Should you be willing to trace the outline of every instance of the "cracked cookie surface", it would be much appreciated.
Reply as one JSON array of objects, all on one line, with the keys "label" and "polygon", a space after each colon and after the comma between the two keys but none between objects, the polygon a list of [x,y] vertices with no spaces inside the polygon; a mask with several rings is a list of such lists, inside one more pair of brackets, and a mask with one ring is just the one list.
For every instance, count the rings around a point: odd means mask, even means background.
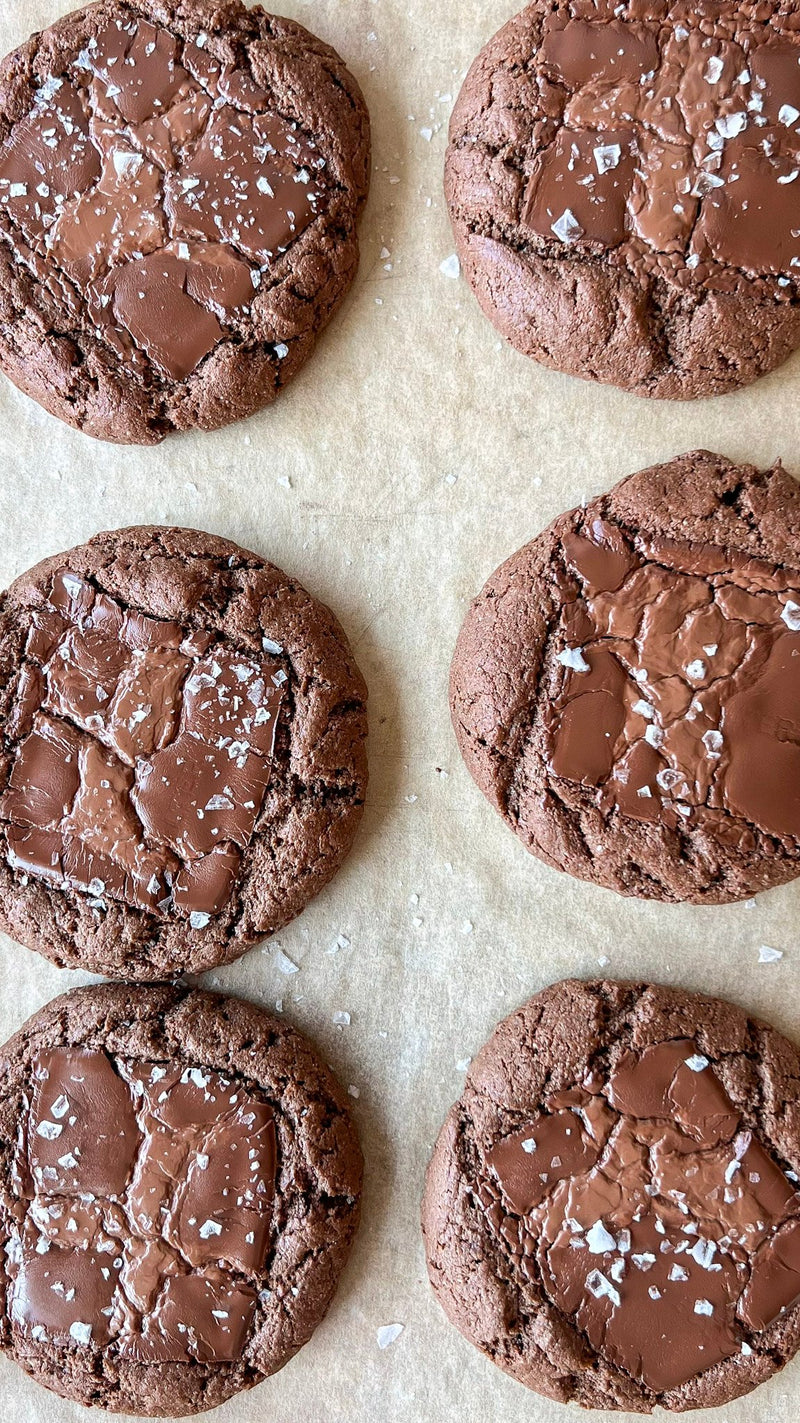
[{"label": "cracked cookie surface", "polygon": [[39,1383],[85,1406],[155,1416],[181,1416],[209,1409],[276,1372],[306,1343],[330,1305],[358,1223],[362,1159],[342,1090],[300,1033],[248,1003],[178,987],[103,986],[71,992],[38,1012],[0,1052],[3,1127],[0,1151],[1,1347]]},{"label": "cracked cookie surface", "polygon": [[492,39],[470,69],[452,117],[446,167],[446,190],[459,256],[481,306],[500,331],[522,352],[559,369],[649,396],[688,399],[735,389],[778,365],[800,344],[800,197],[800,30],[792,7],[781,0],[740,5],[674,0],[597,0],[536,0]]},{"label": "cracked cookie surface", "polygon": [[366,779],[366,691],[343,632],[331,613],[279,570],[224,540],[186,530],[142,527],[99,535],[87,545],[46,561],[19,579],[3,597],[0,625],[3,751],[0,781],[0,918],[6,931],[59,963],[131,979],[156,979],[229,961],[297,915],[333,875],[350,848],[363,808]]},{"label": "cracked cookie surface", "polygon": [[465,1090],[446,1120],[430,1162],[423,1205],[423,1225],[431,1283],[450,1320],[489,1358],[528,1386],[562,1402],[645,1413],[719,1406],[755,1388],[789,1361],[800,1344],[800,1196],[800,1055],[775,1029],[718,1000],[646,984],[566,981],[545,989],[500,1025],[468,1071]]},{"label": "cracked cookie surface", "polygon": [[721,903],[734,901],[794,878],[800,870],[800,725],[797,716],[800,657],[800,489],[780,467],[761,473],[702,451],[627,478],[608,494],[564,515],[496,571],[468,614],[457,645],[451,675],[451,706],[458,743],[475,781],[527,847],[550,865],[624,894],[673,902]]},{"label": "cracked cookie surface", "polygon": [[154,0],[101,0],[31,39],[0,68],[0,270],[4,275],[0,322],[0,368],[55,415],[97,437],[131,443],[155,443],[171,430],[217,427],[252,413],[272,400],[306,360],[319,333],[353,282],[358,258],[356,220],[368,187],[369,125],[359,88],[335,53],[295,24],[232,0],[169,4]]}]

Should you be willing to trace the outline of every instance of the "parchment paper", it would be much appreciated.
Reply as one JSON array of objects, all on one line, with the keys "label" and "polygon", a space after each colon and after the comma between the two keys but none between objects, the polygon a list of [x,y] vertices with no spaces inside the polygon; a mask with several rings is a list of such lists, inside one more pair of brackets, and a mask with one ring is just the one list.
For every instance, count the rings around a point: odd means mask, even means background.
[{"label": "parchment paper", "polygon": [[[669,908],[628,901],[550,871],[529,856],[483,800],[462,766],[448,721],[447,673],[454,640],[468,602],[497,564],[559,513],[641,467],[701,445],[763,466],[779,458],[800,476],[800,357],[741,394],[686,405],[651,403],[545,371],[501,343],[464,284],[439,268],[454,251],[440,191],[447,118],[465,70],[483,43],[519,6],[506,0],[284,0],[282,8],[339,49],[364,87],[374,123],[374,174],[358,286],[310,366],[274,409],[215,435],[175,438],[153,451],[104,446],[62,426],[0,379],[0,582],[105,528],[145,521],[183,524],[221,533],[281,564],[337,610],[370,686],[372,783],[365,824],[354,853],[335,883],[278,941],[300,971],[282,974],[267,946],[209,978],[212,985],[285,1010],[360,1095],[353,1103],[368,1164],[363,1227],[329,1319],[283,1373],[211,1415],[221,1423],[267,1418],[283,1423],[439,1423],[559,1423],[571,1415],[506,1378],[448,1326],[428,1287],[417,1221],[426,1160],[445,1113],[461,1089],[466,1064],[501,1017],[542,986],[562,976],[641,976],[729,996],[799,1038],[800,949],[796,937],[800,882],[734,908]],[[42,1004],[85,978],[58,970],[9,940],[1,941],[0,1041]],[[12,1423],[76,1423],[92,1415],[39,1389],[8,1361],[0,1359],[0,1400]],[[749,1398],[707,1416],[727,1423],[794,1423],[800,1411],[800,1360]],[[69,8],[65,0],[8,0],[0,9],[0,52],[5,53]],[[379,1350],[375,1331],[394,1322],[405,1328],[389,1349]],[[761,944],[783,950],[781,962],[759,965]],[[349,1028],[333,1027],[336,1010],[352,1014]]]}]

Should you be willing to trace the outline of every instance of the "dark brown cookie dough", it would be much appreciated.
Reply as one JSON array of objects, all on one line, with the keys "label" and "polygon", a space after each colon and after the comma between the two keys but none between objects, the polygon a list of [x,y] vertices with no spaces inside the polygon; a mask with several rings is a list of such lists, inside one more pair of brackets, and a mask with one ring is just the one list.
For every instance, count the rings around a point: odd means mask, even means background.
[{"label": "dark brown cookie dough", "polygon": [[366,783],[366,690],[344,634],[333,614],[277,568],[223,539],[187,530],[140,527],[98,535],[85,546],[47,560],[15,582],[0,602],[0,923],[5,931],[59,963],[130,980],[159,979],[228,962],[296,916],[333,875],[349,850],[362,813]]},{"label": "dark brown cookie dough", "polygon": [[276,1372],[306,1343],[330,1305],[358,1223],[362,1160],[343,1092],[304,1038],[287,1024],[242,1001],[180,987],[103,986],[69,992],[37,1013],[0,1052],[0,1277],[1,1347],[39,1383],[83,1405],[152,1416],[183,1416],[209,1409]]},{"label": "dark brown cookie dough", "polygon": [[468,614],[457,645],[451,673],[451,704],[455,731],[468,768],[483,792],[531,852],[558,869],[629,895],[671,902],[726,903],[783,883],[800,873],[800,488],[779,466],[764,473],[701,451],[627,478],[610,493],[565,514],[494,573]]},{"label": "dark brown cookie dough", "polygon": [[733,390],[779,365],[800,343],[800,30],[795,6],[787,0],[740,4],[682,0],[536,0],[489,41],[468,75],[452,116],[445,188],[459,255],[483,311],[513,345],[544,364],[647,396],[689,399]]},{"label": "dark brown cookie dough", "polygon": [[429,1168],[422,1212],[431,1282],[451,1322],[493,1361],[529,1387],[560,1401],[643,1413],[720,1406],[754,1388],[785,1365],[800,1345],[800,1072],[800,1054],[783,1036],[731,1004],[669,988],[627,983],[566,981],[544,990],[500,1025],[469,1070],[463,1095],[447,1117]]},{"label": "dark brown cookie dough", "polygon": [[152,445],[174,430],[217,428],[268,405],[307,360],[320,333],[351,286],[358,264],[357,218],[367,195],[369,176],[369,121],[359,87],[335,52],[293,22],[231,0],[100,0],[34,36],[0,66],[0,369],[50,412],[96,438]]}]

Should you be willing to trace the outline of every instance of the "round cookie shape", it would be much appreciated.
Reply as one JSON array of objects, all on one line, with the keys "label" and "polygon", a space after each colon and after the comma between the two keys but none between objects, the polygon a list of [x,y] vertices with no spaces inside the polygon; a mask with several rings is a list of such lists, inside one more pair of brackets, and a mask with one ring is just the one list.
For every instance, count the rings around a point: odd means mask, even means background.
[{"label": "round cookie shape", "polygon": [[331,1302],[358,1223],[362,1160],[343,1092],[306,1040],[289,1026],[248,1003],[181,987],[105,985],[68,993],[38,1012],[0,1051],[3,1131],[0,1151],[1,1347],[37,1381],[67,1399],[115,1412],[178,1417],[208,1410],[279,1370],[311,1336]]},{"label": "round cookie shape", "polygon": [[0,722],[4,736],[0,784],[0,926],[57,963],[129,980],[155,980],[228,962],[296,916],[335,873],[351,846],[363,809],[366,781],[366,690],[344,633],[332,613],[273,565],[221,538],[182,529],[138,527],[98,535],[86,545],[45,561],[15,582],[0,603]]},{"label": "round cookie shape", "polygon": [[369,118],[358,86],[336,53],[295,23],[234,0],[99,0],[34,36],[0,67],[0,369],[51,413],[92,436],[121,443],[154,444],[174,430],[218,428],[268,405],[305,363],[319,335],[351,286],[358,265],[357,219],[369,189]]},{"label": "round cookie shape", "polygon": [[429,1167],[422,1210],[430,1281],[450,1321],[489,1358],[527,1386],[557,1401],[639,1413],[720,1406],[748,1392],[783,1367],[800,1346],[800,1139],[800,1053],[777,1031],[728,1003],[670,988],[631,983],[565,981],[546,989],[500,1024],[468,1072],[464,1091],[445,1122]]},{"label": "round cookie shape", "polygon": [[779,466],[763,473],[706,452],[695,452],[625,479],[610,493],[564,515],[496,571],[466,615],[451,670],[451,709],[460,750],[479,787],[530,851],[555,868],[627,895],[670,902],[728,903],[786,882],[800,873],[800,488]]},{"label": "round cookie shape", "polygon": [[460,260],[481,307],[500,332],[520,351],[553,368],[652,397],[679,399],[707,396],[741,387],[782,363],[800,343],[800,229],[796,183],[800,162],[800,32],[792,8],[782,3],[691,3],[686,0],[596,0],[534,0],[490,41],[471,67],[452,115],[445,189]]}]

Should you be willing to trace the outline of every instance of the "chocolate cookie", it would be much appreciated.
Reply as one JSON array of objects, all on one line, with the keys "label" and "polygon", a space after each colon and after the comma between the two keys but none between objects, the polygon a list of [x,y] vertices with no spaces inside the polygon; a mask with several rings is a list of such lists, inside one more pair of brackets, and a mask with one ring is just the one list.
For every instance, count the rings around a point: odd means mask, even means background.
[{"label": "chocolate cookie", "polygon": [[350,848],[363,808],[366,779],[366,691],[342,629],[332,614],[277,568],[221,538],[180,529],[141,527],[97,535],[85,546],[45,561],[15,582],[0,603],[0,926],[57,963],[131,980],[162,978],[227,962],[298,914],[333,875]]},{"label": "chocolate cookie", "polygon": [[451,709],[461,752],[477,784],[530,851],[550,865],[627,895],[672,902],[727,903],[788,881],[800,873],[800,488],[779,466],[764,473],[697,451],[629,478],[588,505],[565,514],[497,570],[469,611],[457,645],[451,673]]},{"label": "chocolate cookie", "polygon": [[795,8],[783,0],[744,4],[669,0],[537,0],[497,33],[472,66],[453,113],[446,171],[446,191],[460,259],[484,312],[514,346],[548,366],[656,398],[690,398],[731,391],[779,365],[800,343],[800,36]]},{"label": "chocolate cookie", "polygon": [[298,371],[354,279],[358,260],[356,221],[369,187],[369,122],[359,87],[337,55],[297,24],[233,0],[100,0],[34,36],[0,67],[0,369],[50,412],[94,437],[126,443],[154,444],[173,430],[217,428],[268,405]]},{"label": "chocolate cookie", "polygon": [[0,1052],[0,1346],[35,1379],[66,1398],[118,1412],[177,1417],[209,1409],[276,1372],[306,1343],[330,1304],[358,1222],[362,1158],[342,1090],[306,1041],[289,1026],[245,1002],[178,987],[103,986],[71,992],[39,1011]]},{"label": "chocolate cookie", "polygon": [[800,1053],[775,1030],[722,1001],[644,984],[566,981],[544,990],[500,1025],[469,1070],[463,1095],[446,1118],[429,1169],[422,1211],[431,1282],[450,1320],[493,1361],[529,1387],[560,1401],[640,1413],[719,1406],[747,1392],[782,1368],[800,1346],[800,1096]]}]

